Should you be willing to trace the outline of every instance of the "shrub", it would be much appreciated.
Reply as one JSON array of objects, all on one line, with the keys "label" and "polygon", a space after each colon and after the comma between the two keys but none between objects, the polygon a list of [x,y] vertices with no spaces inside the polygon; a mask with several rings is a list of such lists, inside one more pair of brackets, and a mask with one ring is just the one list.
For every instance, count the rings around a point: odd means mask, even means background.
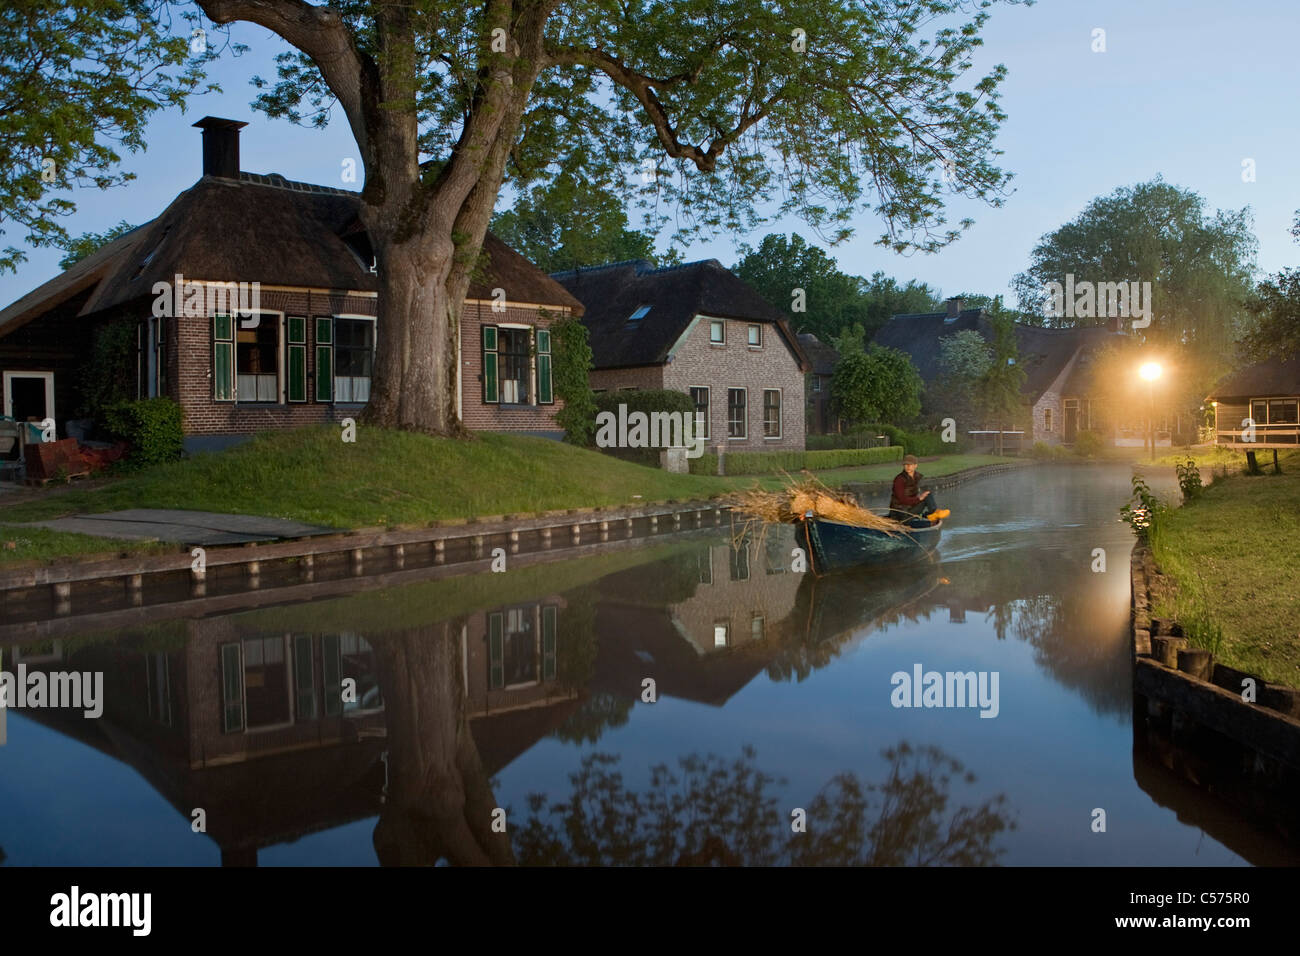
[{"label": "shrub", "polygon": [[1092,431],[1081,431],[1076,435],[1074,450],[1077,455],[1090,458],[1098,456],[1104,448],[1104,441],[1101,435]]},{"label": "shrub", "polygon": [[1176,469],[1177,475],[1184,502],[1188,503],[1200,497],[1203,491],[1203,487],[1199,469],[1192,458],[1188,457],[1184,463],[1176,463]]},{"label": "shrub", "polygon": [[[664,412],[694,414],[695,408],[693,401],[687,393],[671,390],[634,390],[626,391],[605,392],[595,395],[595,414],[592,420],[592,435],[596,433],[596,419],[602,412],[608,412],[617,417],[619,405],[626,405],[628,414],[641,411],[648,415],[657,412]],[[604,452],[620,459],[655,467],[659,465],[660,448],[599,448]]]},{"label": "shrub", "polygon": [[105,409],[105,424],[111,435],[130,444],[131,451],[128,461],[132,467],[141,467],[180,459],[183,453],[182,409],[178,403],[165,397],[120,402]]},{"label": "shrub", "polygon": [[584,447],[591,443],[595,412],[594,397],[589,384],[589,376],[592,366],[592,353],[588,340],[588,331],[579,318],[569,316],[553,322],[550,327],[552,339],[554,395],[564,403],[564,407],[555,415],[556,423],[565,430],[565,441]]},{"label": "shrub", "polygon": [[1050,461],[1060,461],[1068,458],[1071,452],[1063,446],[1048,444],[1042,441],[1036,441],[1029,452],[1030,457],[1041,460]]}]

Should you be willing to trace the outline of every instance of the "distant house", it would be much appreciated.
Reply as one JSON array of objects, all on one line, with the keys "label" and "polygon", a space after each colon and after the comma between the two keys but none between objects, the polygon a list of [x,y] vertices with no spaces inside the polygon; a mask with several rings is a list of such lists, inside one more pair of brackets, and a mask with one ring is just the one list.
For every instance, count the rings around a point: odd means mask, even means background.
[{"label": "distant house", "polygon": [[640,260],[553,274],[582,303],[593,356],[592,388],[598,391],[626,389],[672,389],[690,394],[707,427],[706,436],[710,449],[747,450],[805,448],[804,378],[808,363],[783,316],[753,289],[714,259],[657,269]]},{"label": "distant house", "polygon": [[[167,396],[182,404],[187,446],[210,447],[257,430],[333,421],[357,414],[368,402],[378,314],[378,266],[359,216],[359,193],[239,170],[239,131],[245,123],[208,117],[195,124],[203,130],[203,177],[154,219],[112,242],[0,312],[0,359],[6,415],[20,419],[54,417],[62,434],[66,421],[84,415],[89,397],[82,373],[94,364],[99,377],[115,378],[125,398]],[[466,426],[476,429],[555,433],[554,413],[561,407],[550,382],[549,325],[556,317],[582,311],[574,297],[491,234],[484,243],[486,265],[470,288],[462,316],[459,409]],[[248,304],[254,283],[259,294],[256,315],[231,319],[233,300]]]},{"label": "distant house", "polygon": [[1272,358],[1243,368],[1227,377],[1214,388],[1208,398],[1213,403],[1215,415],[1215,444],[1247,451],[1262,448],[1286,448],[1300,446],[1300,356],[1289,359]]},{"label": "distant house", "polygon": [[812,333],[799,333],[797,339],[809,362],[806,388],[808,413],[808,428],[811,434],[825,434],[836,431],[836,419],[831,412],[831,385],[835,367],[841,357],[834,348],[822,342]]},{"label": "distant house", "polygon": [[[1105,327],[1054,329],[1016,323],[1015,332],[1020,363],[1026,375],[1021,391],[1033,429],[1025,440],[1055,444],[1072,444],[1080,431],[1102,429],[1113,430],[1115,426],[1103,425],[1100,414],[1094,413],[1090,372],[1091,360],[1107,342],[1124,340],[1124,334]],[[994,331],[984,309],[965,309],[961,299],[949,299],[945,312],[894,315],[874,336],[875,343],[908,353],[928,387],[941,378],[941,339],[962,331],[974,331],[990,342]],[[992,425],[980,422],[972,428],[959,427],[964,432],[985,430]]]}]

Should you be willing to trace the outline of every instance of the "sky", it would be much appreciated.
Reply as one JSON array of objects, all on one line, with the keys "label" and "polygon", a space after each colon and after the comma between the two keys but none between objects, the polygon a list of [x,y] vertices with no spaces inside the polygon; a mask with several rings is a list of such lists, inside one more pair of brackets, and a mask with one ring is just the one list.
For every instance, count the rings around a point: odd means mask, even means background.
[{"label": "sky", "polygon": [[[1156,176],[1204,196],[1208,210],[1252,208],[1259,245],[1257,264],[1263,274],[1300,263],[1300,249],[1287,232],[1300,205],[1300,126],[1296,124],[1300,66],[1294,47],[1300,16],[1298,0],[1257,0],[1237,5],[1216,0],[1041,0],[1031,7],[995,5],[974,67],[976,77],[1000,62],[1010,71],[1000,90],[1006,119],[997,140],[1001,165],[1014,174],[1012,193],[1000,209],[958,197],[949,204],[949,223],[970,215],[976,222],[959,240],[936,253],[901,256],[873,244],[883,230],[879,220],[866,212],[855,219],[853,238],[828,250],[844,271],[867,276],[879,269],[903,281],[915,278],[950,296],[961,292],[1005,295],[1014,304],[1009,282],[1028,265],[1032,247],[1041,237],[1077,215],[1091,199]],[[279,172],[290,179],[359,189],[361,184],[343,181],[344,162],[360,158],[340,110],[323,132],[253,112],[250,76],[274,77],[274,55],[287,48],[280,39],[261,27],[238,23],[231,34],[252,49],[239,58],[226,54],[209,75],[224,91],[192,99],[186,114],[174,109],[156,113],[146,133],[147,151],[124,155],[123,168],[137,175],[133,182],[105,191],[84,188],[71,194],[79,209],[64,222],[72,235],[103,231],[123,219],[136,225],[152,218],[201,175],[200,134],[190,125],[207,114],[243,120],[241,167],[250,172]],[[769,223],[752,233],[720,235],[684,250],[687,259],[716,257],[726,265],[735,264],[738,244],[756,245],[767,232],[795,232],[826,246],[795,218]],[[7,304],[58,273],[59,250],[32,249],[17,274],[0,274],[0,305]],[[21,245],[22,234],[5,224],[4,244]],[[1105,30],[1105,52],[1094,52],[1094,29]],[[1243,161],[1253,159],[1254,181],[1243,180]]]}]

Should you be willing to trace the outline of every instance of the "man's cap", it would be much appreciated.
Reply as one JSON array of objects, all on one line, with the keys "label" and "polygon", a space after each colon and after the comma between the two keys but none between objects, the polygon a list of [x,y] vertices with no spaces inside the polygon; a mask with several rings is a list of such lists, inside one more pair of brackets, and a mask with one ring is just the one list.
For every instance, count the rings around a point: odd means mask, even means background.
[{"label": "man's cap", "polygon": [[904,465],[911,464],[918,464],[918,460],[915,455],[907,454],[902,460]]}]

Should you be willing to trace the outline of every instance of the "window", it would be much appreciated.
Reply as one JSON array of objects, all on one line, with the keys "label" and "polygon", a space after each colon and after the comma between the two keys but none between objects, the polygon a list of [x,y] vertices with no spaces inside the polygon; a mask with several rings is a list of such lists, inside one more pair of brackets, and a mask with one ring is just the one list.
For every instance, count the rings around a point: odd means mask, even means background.
[{"label": "window", "polygon": [[1297,415],[1298,405],[1296,400],[1270,400],[1268,404],[1268,424],[1297,424],[1300,419]]},{"label": "window", "polygon": [[697,553],[697,567],[699,574],[699,583],[711,585],[713,581],[712,556],[712,548],[706,546],[701,552]]},{"label": "window", "polygon": [[710,323],[710,342],[713,344],[721,344],[725,343],[725,322],[718,320],[712,320]]},{"label": "window", "polygon": [[764,389],[764,438],[779,439],[781,435],[781,391],[777,389]]},{"label": "window", "polygon": [[543,680],[555,680],[557,675],[557,608],[553,606],[549,606],[541,608],[542,639],[542,674]]},{"label": "window", "polygon": [[762,641],[765,636],[765,617],[760,614],[754,614],[751,618],[751,640],[756,641]]},{"label": "window", "polygon": [[242,672],[239,644],[225,644],[220,648],[222,697],[223,707],[223,732],[229,733],[243,729],[244,723],[243,715]]},{"label": "window", "polygon": [[236,383],[235,400],[244,403],[276,403],[281,400],[280,385],[280,323],[278,315],[270,313],[254,313],[250,317],[239,317],[235,334],[235,363]]},{"label": "window", "polygon": [[346,632],[338,634],[327,634],[322,637],[322,659],[325,688],[325,713],[332,716],[358,714],[383,709],[383,702],[380,695],[375,654],[366,639],[355,633]]},{"label": "window", "polygon": [[531,377],[530,334],[528,329],[512,328],[500,328],[498,350],[501,367],[501,387],[500,402],[508,404],[530,404],[529,388]]},{"label": "window", "polygon": [[[537,637],[535,627],[536,609],[535,605],[494,612],[488,615],[489,686],[492,690],[530,685],[538,681]],[[554,668],[554,618],[552,614],[549,624],[551,631],[551,667]]]},{"label": "window", "polygon": [[244,697],[246,730],[281,725],[291,722],[287,665],[284,636],[268,637],[242,640]]},{"label": "window", "polygon": [[303,402],[307,401],[306,380],[307,374],[306,317],[298,316],[290,316],[286,318],[287,332],[287,398],[289,402]]},{"label": "window", "polygon": [[730,388],[728,392],[728,439],[743,439],[747,437],[746,405],[746,388]]},{"label": "window", "polygon": [[710,437],[709,395],[710,391],[708,387],[691,387],[689,391],[695,410],[698,435],[706,440]]},{"label": "window", "polygon": [[817,392],[821,392],[821,376],[815,374],[811,376],[812,380],[812,391]]},{"label": "window", "polygon": [[650,310],[652,306],[646,305],[642,305],[635,310],[628,318],[628,322],[639,322]]},{"label": "window", "polygon": [[149,716],[165,726],[173,726],[173,702],[169,660],[166,653],[146,653],[144,656]]},{"label": "window", "polygon": [[137,329],[138,369],[137,398],[148,398],[166,395],[167,384],[166,376],[165,327],[163,318],[151,317],[142,321]]},{"label": "window", "polygon": [[726,647],[729,642],[729,620],[725,619],[721,619],[714,622],[714,647]]},{"label": "window", "polygon": [[294,672],[296,692],[296,714],[299,719],[314,719],[317,715],[312,639],[309,635],[298,635],[293,638],[294,656]]},{"label": "window", "polygon": [[1046,408],[1044,411],[1044,429],[1049,432],[1052,431],[1052,421],[1053,417],[1051,408]]},{"label": "window", "polygon": [[762,329],[761,325],[755,324],[750,324],[747,331],[748,339],[748,346],[753,347],[761,347],[762,343]]},{"label": "window", "polygon": [[375,321],[367,318],[337,317],[334,321],[334,401],[341,403],[365,403],[369,401],[374,351]]},{"label": "window", "polygon": [[234,329],[232,316],[219,314],[213,316],[213,396],[215,401],[234,401]]},{"label": "window", "polygon": [[745,538],[738,544],[733,544],[729,552],[729,576],[731,581],[747,581],[750,577],[749,563],[750,559],[749,548],[749,539]]}]

